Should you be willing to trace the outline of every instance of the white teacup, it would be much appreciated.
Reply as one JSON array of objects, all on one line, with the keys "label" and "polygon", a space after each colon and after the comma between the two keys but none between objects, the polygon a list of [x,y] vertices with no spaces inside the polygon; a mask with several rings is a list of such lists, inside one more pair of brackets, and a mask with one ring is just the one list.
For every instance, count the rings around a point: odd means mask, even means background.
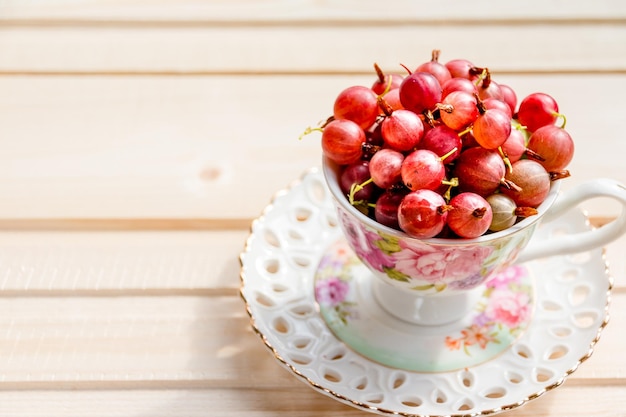
[{"label": "white teacup", "polygon": [[[516,262],[520,263],[542,257],[580,252],[603,246],[626,233],[626,187],[619,182],[609,179],[595,179],[581,184],[560,195],[560,181],[554,181],[547,197],[538,208],[538,214],[524,219],[508,229],[472,239],[444,238],[419,239],[413,238],[402,232],[383,225],[361,213],[350,204],[339,185],[340,167],[325,157],[323,163],[324,176],[336,203],[339,222],[349,244],[359,258],[378,279],[372,282],[376,298],[389,313],[404,320],[423,325],[438,325],[454,321],[464,316],[482,292],[482,285],[493,275]],[[609,197],[621,203],[623,207],[619,217],[600,228],[572,235],[563,235],[543,241],[533,241],[531,245],[527,246],[539,224],[557,218],[563,213],[584,201],[596,197]]]}]

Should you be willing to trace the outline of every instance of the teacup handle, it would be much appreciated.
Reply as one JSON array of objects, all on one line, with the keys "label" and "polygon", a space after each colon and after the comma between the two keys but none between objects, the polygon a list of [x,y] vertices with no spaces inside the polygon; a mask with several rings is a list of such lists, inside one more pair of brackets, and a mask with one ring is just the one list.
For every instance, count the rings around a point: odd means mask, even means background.
[{"label": "teacup handle", "polygon": [[626,232],[626,186],[614,180],[601,178],[579,184],[558,197],[554,204],[545,215],[541,222],[548,222],[558,218],[565,212],[582,202],[597,197],[606,197],[614,199],[622,204],[622,209],[620,215],[609,223],[599,228],[573,234],[560,236],[544,240],[531,241],[527,247],[523,250],[518,258],[517,263],[526,262],[538,258],[582,252],[603,246],[618,238]]}]

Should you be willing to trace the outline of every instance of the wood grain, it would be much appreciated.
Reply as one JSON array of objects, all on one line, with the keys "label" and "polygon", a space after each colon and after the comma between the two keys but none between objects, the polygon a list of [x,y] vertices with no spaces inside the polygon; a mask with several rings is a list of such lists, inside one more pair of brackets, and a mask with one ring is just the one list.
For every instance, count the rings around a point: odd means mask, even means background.
[{"label": "wood grain", "polygon": [[[259,337],[253,333],[242,300],[234,296],[137,296],[97,297],[91,296],[69,297],[27,296],[0,298],[0,350],[4,359],[0,374],[0,386],[3,390],[68,388],[86,382],[85,387],[99,388],[114,387],[119,381],[129,388],[132,381],[136,388],[148,387],[265,388],[287,389],[299,379],[287,372],[265,347]],[[626,293],[614,294],[611,321],[603,333],[592,357],[577,370],[568,381],[578,386],[623,385],[626,358],[621,354],[626,346],[620,330],[626,325],[626,314],[621,306],[626,302]]]},{"label": "wood grain", "polygon": [[[50,417],[68,417],[92,415],[94,409],[98,409],[98,415],[104,417],[115,417],[133,415],[160,417],[179,416],[182,409],[188,417],[212,415],[229,416],[244,415],[250,417],[316,417],[320,416],[363,417],[373,415],[340,403],[298,383],[284,389],[271,388],[247,389],[141,389],[79,390],[1,391],[0,396],[0,413],[9,409],[15,417],[42,415]],[[592,412],[594,417],[620,417],[624,414],[614,406],[621,404],[614,399],[623,396],[623,387],[578,387],[566,385],[503,415],[514,417],[535,417],[546,412],[571,417],[588,417]],[[46,410],[43,414],[37,404],[46,404]]]},{"label": "wood grain", "polygon": [[[12,296],[76,296],[149,295],[237,295],[240,268],[239,255],[244,249],[245,241],[249,234],[248,230],[218,231],[91,231],[86,230],[73,232],[63,231],[38,232],[34,231],[0,232],[0,298]],[[626,250],[626,237],[622,237],[605,248],[610,271],[615,281],[615,291],[622,292],[626,289],[626,261],[622,255]]]},{"label": "wood grain", "polygon": [[[78,26],[42,27],[0,27],[0,48],[5,52],[0,57],[0,74],[89,75],[175,75],[289,74],[371,74],[373,62],[378,62],[384,70],[404,72],[401,63],[413,68],[431,59],[431,49],[440,49],[442,62],[457,58],[466,58],[480,66],[487,66],[497,73],[553,74],[557,73],[626,74],[626,56],[618,52],[626,42],[626,25],[619,23],[587,23],[574,21],[557,25],[539,22],[525,25],[512,25],[508,22],[444,25],[433,22],[387,26],[358,25],[338,25],[248,26],[200,25],[188,27],[103,26],[90,23]],[[475,48],[483,41],[488,42],[488,47]],[[563,47],[565,42],[577,47]]]},{"label": "wood grain", "polygon": [[241,22],[249,25],[257,22],[263,24],[315,22],[321,23],[336,22],[359,22],[395,25],[399,22],[428,22],[434,20],[450,24],[471,20],[482,22],[492,19],[528,24],[537,20],[555,23],[571,20],[587,21],[591,20],[604,21],[620,20],[626,17],[626,7],[618,0],[602,0],[592,3],[581,1],[569,1],[566,8],[562,3],[537,0],[527,1],[524,7],[495,3],[485,0],[476,0],[471,3],[460,2],[451,7],[445,3],[404,0],[394,1],[394,7],[381,7],[377,1],[341,0],[329,0],[325,1],[303,0],[296,2],[285,0],[240,0],[236,1],[220,0],[205,2],[194,0],[184,0],[173,2],[162,0],[87,0],[79,2],[68,0],[49,2],[6,0],[1,4],[3,21],[20,23],[25,19],[34,19],[38,25],[48,22],[59,22],[89,20],[105,20],[150,22],[177,21]]},{"label": "wood grain", "polygon": [[[117,77],[0,77],[0,136],[12,144],[0,153],[0,195],[11,195],[0,206],[0,218],[7,220],[42,219],[133,219],[252,219],[258,215],[277,191],[285,188],[311,167],[320,165],[321,157],[320,135],[314,133],[298,141],[305,128],[318,123],[330,114],[335,95],[348,85],[372,83],[371,76],[295,76]],[[622,96],[626,95],[626,76],[562,75],[503,75],[499,79],[516,88],[520,97],[535,91],[544,91],[558,98],[577,146],[575,158],[570,167],[573,176],[564,181],[563,189],[596,177],[611,177],[626,183],[626,172],[621,168],[626,142],[621,137],[621,115],[625,111]],[[593,216],[614,216],[620,211],[616,205],[601,201],[586,206]],[[595,87],[585,90],[582,101],[580,88],[590,85]]]}]

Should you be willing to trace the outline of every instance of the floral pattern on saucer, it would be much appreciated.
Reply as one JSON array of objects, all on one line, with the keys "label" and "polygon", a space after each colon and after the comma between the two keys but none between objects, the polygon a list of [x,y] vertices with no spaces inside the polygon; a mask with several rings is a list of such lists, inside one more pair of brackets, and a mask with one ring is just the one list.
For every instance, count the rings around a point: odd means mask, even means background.
[{"label": "floral pattern on saucer", "polygon": [[[356,351],[382,364],[407,369],[425,371],[445,371],[461,365],[468,366],[486,361],[509,347],[524,331],[530,322],[533,310],[533,289],[528,269],[523,266],[512,266],[492,276],[485,284],[481,296],[468,315],[458,322],[432,329],[430,335],[423,338],[422,351],[411,359],[399,359],[400,355],[393,355],[393,341],[387,349],[385,343],[377,341],[380,335],[369,334],[372,305],[365,302],[362,296],[364,280],[379,279],[370,273],[343,238],[329,247],[319,263],[315,276],[314,294],[324,320],[337,337]],[[412,338],[410,327],[402,337]]]},{"label": "floral pattern on saucer", "polygon": [[337,246],[331,256],[327,256],[323,258],[319,265],[317,273],[318,279],[315,286],[315,296],[319,303],[326,308],[334,311],[337,319],[345,325],[348,325],[348,320],[359,319],[354,308],[355,302],[347,301],[350,289],[350,282],[352,278],[350,271],[353,266],[359,263],[358,258],[355,257],[347,247]]},{"label": "floral pattern on saucer", "polygon": [[489,343],[501,343],[499,336],[500,332],[506,332],[512,336],[520,335],[527,325],[532,313],[532,289],[530,285],[524,282],[527,272],[523,266],[512,266],[502,272],[495,275],[486,283],[486,288],[483,296],[486,301],[478,304],[475,310],[476,314],[471,325],[460,331],[460,335],[456,337],[446,335],[445,344],[450,350],[461,350],[470,356],[472,349],[486,349]]}]

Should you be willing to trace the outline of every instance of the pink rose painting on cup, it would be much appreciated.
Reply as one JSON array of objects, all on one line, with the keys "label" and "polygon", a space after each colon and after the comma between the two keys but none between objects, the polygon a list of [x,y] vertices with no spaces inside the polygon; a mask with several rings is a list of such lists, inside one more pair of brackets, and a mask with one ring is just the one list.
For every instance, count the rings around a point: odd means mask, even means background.
[{"label": "pink rose painting on cup", "polygon": [[399,244],[401,250],[393,254],[395,261],[395,269],[401,274],[408,276],[418,275],[433,283],[453,283],[468,276],[472,276],[480,272],[482,263],[492,252],[492,248],[481,246],[455,249],[439,248],[402,240]]},{"label": "pink rose painting on cup", "polygon": [[378,272],[379,276],[400,287],[422,292],[437,293],[445,290],[450,291],[471,289],[483,284],[493,273],[503,269],[510,264],[513,257],[526,242],[528,236],[523,233],[500,241],[496,244],[468,245],[434,245],[418,240],[400,239],[391,234],[370,229],[342,210],[339,210],[340,219],[348,242],[358,257],[371,269]]}]

